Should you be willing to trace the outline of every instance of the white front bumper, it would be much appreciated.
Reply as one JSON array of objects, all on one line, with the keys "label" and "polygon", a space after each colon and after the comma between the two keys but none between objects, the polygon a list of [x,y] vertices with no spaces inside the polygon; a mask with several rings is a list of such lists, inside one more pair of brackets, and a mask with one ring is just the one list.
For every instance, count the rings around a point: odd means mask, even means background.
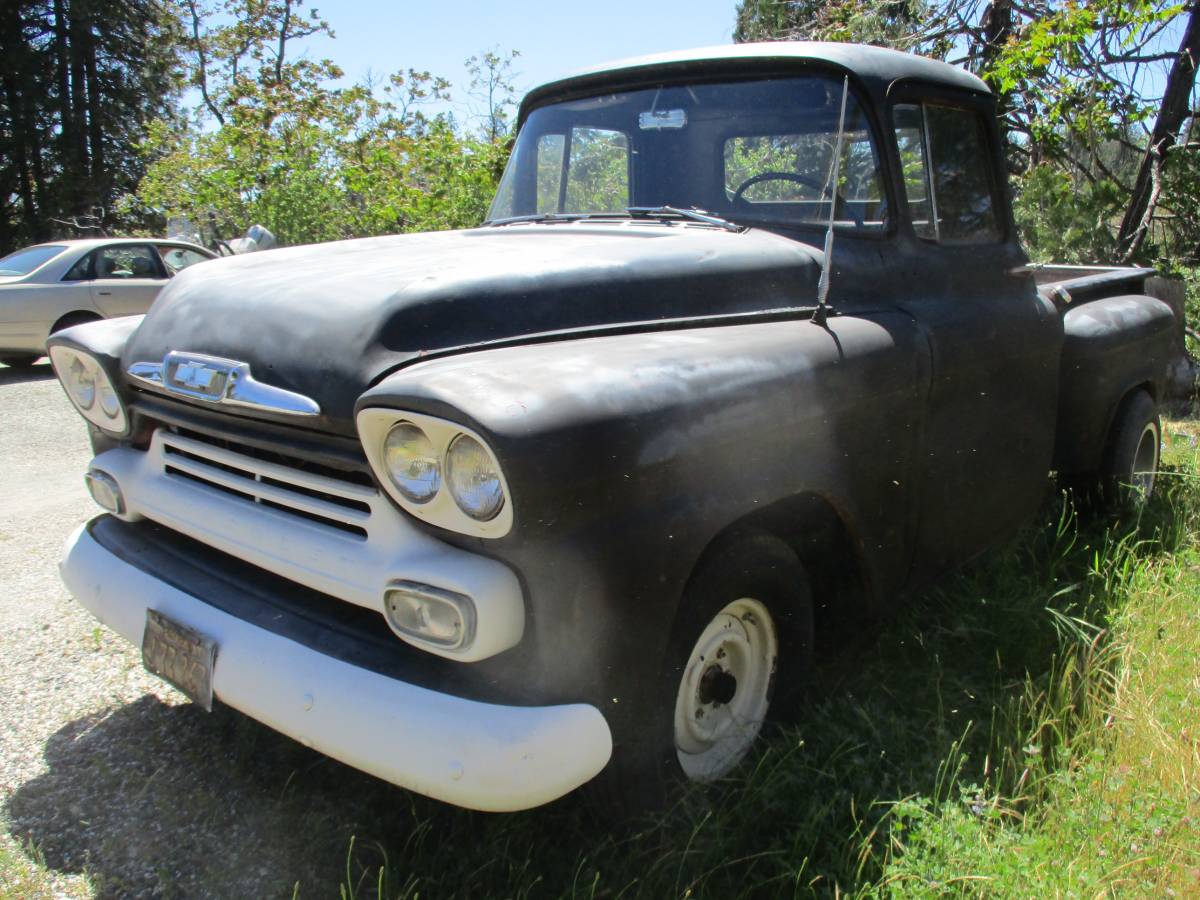
[{"label": "white front bumper", "polygon": [[610,730],[598,708],[584,704],[537,707],[503,706],[463,699],[406,683],[345,663],[227,614],[121,560],[95,540],[84,525],[68,539],[60,571],[69,590],[94,616],[139,647],[149,607],[215,640],[218,648],[213,680],[214,694],[228,705],[297,740],[347,764],[414,791],[458,806],[491,811],[513,811],[542,805],[589,781],[605,767],[613,749]]}]

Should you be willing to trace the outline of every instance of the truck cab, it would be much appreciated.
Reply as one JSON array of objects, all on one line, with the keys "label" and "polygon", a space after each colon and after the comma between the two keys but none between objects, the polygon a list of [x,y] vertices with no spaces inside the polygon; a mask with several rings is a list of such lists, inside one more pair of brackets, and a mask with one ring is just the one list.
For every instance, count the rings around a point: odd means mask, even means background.
[{"label": "truck cab", "polygon": [[69,539],[61,570],[69,588],[99,619],[141,647],[146,666],[207,707],[219,701],[386,781],[465,807],[506,811],[540,805],[594,780],[618,791],[654,780],[723,778],[749,754],[767,714],[790,706],[811,672],[826,617],[876,612],[1007,537],[1034,513],[1058,471],[1120,505],[1150,494],[1158,459],[1158,405],[1167,379],[1173,312],[1143,290],[1149,270],[1118,269],[1040,285],[1013,227],[992,94],[978,78],[946,64],[879,48],[801,42],[721,47],[625,61],[536,88],[521,105],[518,137],[486,223],[465,231],[371,238],[222,259],[179,274],[147,315],[67,329],[48,342],[53,366],[94,437],[87,484],[104,511]]}]

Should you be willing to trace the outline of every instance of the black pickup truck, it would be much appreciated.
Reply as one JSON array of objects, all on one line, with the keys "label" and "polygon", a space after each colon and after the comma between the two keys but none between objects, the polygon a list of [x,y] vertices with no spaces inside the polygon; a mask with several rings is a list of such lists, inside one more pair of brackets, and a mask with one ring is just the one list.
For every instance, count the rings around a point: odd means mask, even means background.
[{"label": "black pickup truck", "polygon": [[89,423],[96,454],[85,477],[102,513],[69,539],[61,572],[72,593],[103,622],[142,648],[145,665],[208,707],[216,699],[346,763],[423,794],[475,809],[512,810],[543,804],[595,778],[723,777],[749,752],[770,706],[784,704],[810,670],[825,615],[870,613],[1002,540],[1033,515],[1056,473],[1122,503],[1152,491],[1175,314],[1144,291],[1149,270],[1103,269],[1043,284],[1016,240],[991,94],[980,80],[950,65],[878,48],[779,42],[667,54],[585,72],[534,90],[521,105],[519,134],[487,222],[467,231],[372,238],[218,260],[179,274],[146,316],[84,325],[53,336],[48,351],[69,397]]}]

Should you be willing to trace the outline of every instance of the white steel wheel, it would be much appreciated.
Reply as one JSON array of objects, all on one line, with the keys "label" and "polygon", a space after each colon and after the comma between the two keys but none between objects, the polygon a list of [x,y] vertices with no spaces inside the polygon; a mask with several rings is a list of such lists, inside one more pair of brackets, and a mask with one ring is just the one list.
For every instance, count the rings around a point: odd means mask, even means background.
[{"label": "white steel wheel", "polygon": [[769,706],[779,647],[775,623],[765,605],[749,597],[730,602],[708,623],[693,646],[680,677],[674,710],[674,735],[676,755],[683,772],[690,780],[704,782],[717,779],[728,773],[745,757],[759,734]]},{"label": "white steel wheel", "polygon": [[1130,483],[1134,503],[1143,503],[1151,497],[1153,492],[1159,463],[1161,440],[1158,420],[1154,419],[1145,425],[1135,452]]},{"label": "white steel wheel", "polygon": [[1101,484],[1103,508],[1110,512],[1126,512],[1138,509],[1150,499],[1155,486],[1160,454],[1161,432],[1157,406],[1152,397],[1145,391],[1136,391],[1123,402],[1115,418],[1104,459]]}]

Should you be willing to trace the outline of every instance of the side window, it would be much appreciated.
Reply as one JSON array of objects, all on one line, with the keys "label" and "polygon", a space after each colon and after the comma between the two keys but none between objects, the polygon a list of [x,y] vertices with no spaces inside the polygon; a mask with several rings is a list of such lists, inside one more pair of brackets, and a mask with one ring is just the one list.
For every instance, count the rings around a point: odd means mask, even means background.
[{"label": "side window", "polygon": [[96,254],[95,277],[101,279],[129,279],[160,278],[164,277],[157,257],[153,249],[148,245],[120,245],[101,249]]},{"label": "side window", "polygon": [[173,275],[192,265],[208,260],[210,258],[203,254],[186,248],[167,246],[159,246],[160,255],[169,275]]},{"label": "side window", "polygon": [[995,192],[984,122],[978,113],[954,107],[926,104],[921,106],[897,106],[894,111],[893,123],[899,148],[910,212],[918,235],[945,243],[974,244],[1000,240],[1001,232],[996,213]]},{"label": "side window", "polygon": [[94,277],[93,270],[93,266],[96,254],[94,253],[88,253],[75,263],[63,277],[62,281],[83,281],[92,279]]},{"label": "side window", "polygon": [[588,212],[620,212],[629,206],[629,149],[626,135],[617,131],[595,128],[577,127],[571,129],[565,197],[565,209],[569,211]]},{"label": "side window", "polygon": [[539,138],[537,146],[536,175],[536,212],[540,214],[559,211],[559,205],[565,147],[565,136],[561,134],[544,134]]},{"label": "side window", "polygon": [[936,238],[935,221],[928,181],[928,171],[923,112],[921,106],[897,105],[893,112],[895,133],[898,146],[907,204],[914,230],[918,236],[925,238]]}]

